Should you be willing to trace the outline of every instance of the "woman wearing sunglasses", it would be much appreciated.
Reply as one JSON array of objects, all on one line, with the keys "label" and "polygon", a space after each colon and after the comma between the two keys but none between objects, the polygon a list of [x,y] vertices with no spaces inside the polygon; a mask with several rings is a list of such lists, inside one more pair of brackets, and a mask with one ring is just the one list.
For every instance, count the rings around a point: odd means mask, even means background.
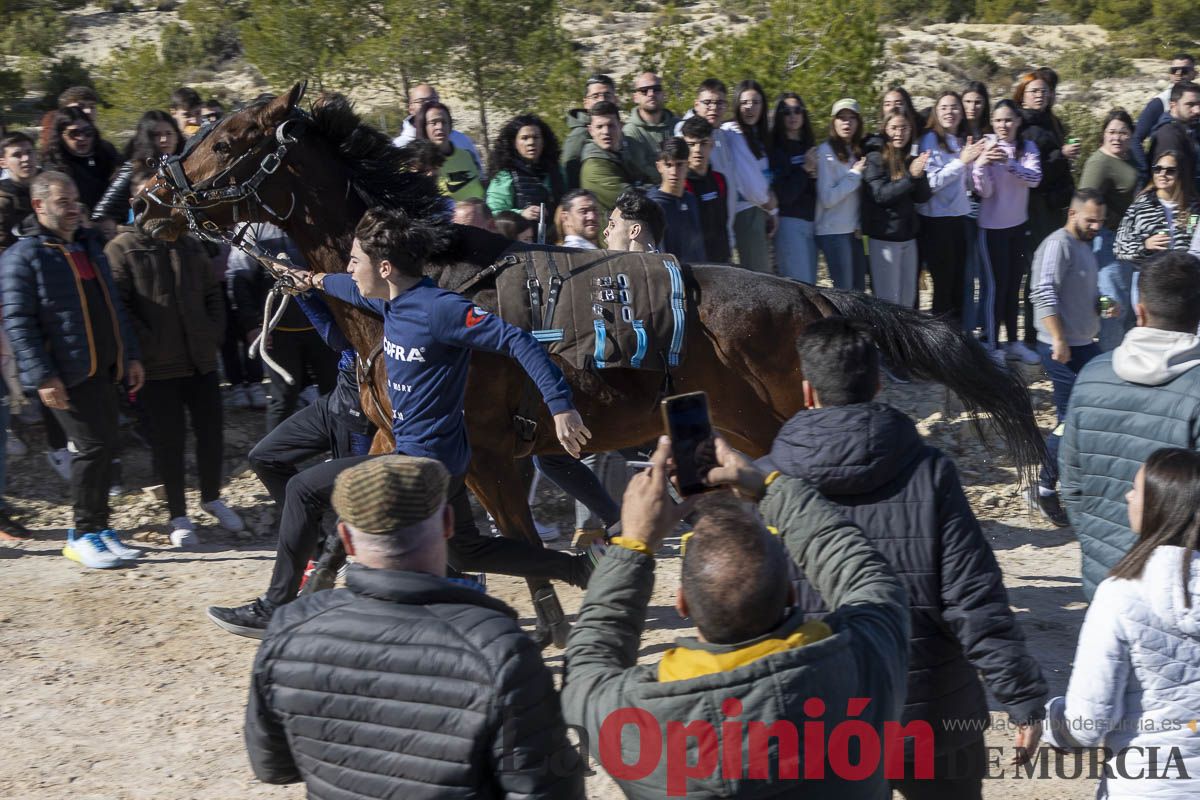
[{"label": "woman wearing sunglasses", "polygon": [[52,122],[51,133],[42,160],[46,169],[61,171],[72,177],[78,189],[81,201],[89,210],[95,207],[106,191],[115,170],[120,164],[120,159],[110,145],[100,140],[91,118],[79,108],[64,108],[55,112]]},{"label": "woman wearing sunglasses", "polygon": [[1114,253],[1117,258],[1132,262],[1136,270],[1149,259],[1169,250],[1188,250],[1200,219],[1200,208],[1190,174],[1185,170],[1179,169],[1176,152],[1169,150],[1158,154],[1151,166],[1152,180],[1128,208],[1122,220],[1114,242]]}]

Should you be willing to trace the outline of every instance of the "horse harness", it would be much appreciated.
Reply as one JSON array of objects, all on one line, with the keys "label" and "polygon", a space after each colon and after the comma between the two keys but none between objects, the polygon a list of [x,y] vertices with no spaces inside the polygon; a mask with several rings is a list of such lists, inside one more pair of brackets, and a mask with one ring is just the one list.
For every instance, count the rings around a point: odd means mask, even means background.
[{"label": "horse harness", "polygon": [[[163,157],[158,164],[157,175],[159,182],[171,192],[171,202],[164,201],[154,193],[146,193],[149,200],[160,206],[183,214],[190,233],[200,239],[235,249],[258,261],[276,280],[266,298],[260,334],[251,345],[249,355],[254,358],[260,351],[265,363],[274,370],[290,385],[296,380],[271,357],[265,346],[265,342],[284,314],[291,296],[299,292],[292,271],[297,267],[285,254],[273,255],[246,238],[251,223],[240,221],[239,208],[244,201],[249,208],[259,207],[280,223],[286,222],[295,210],[296,198],[292,192],[290,206],[285,214],[281,214],[264,201],[259,193],[260,186],[278,170],[291,147],[298,142],[300,133],[310,118],[302,109],[294,108],[288,118],[276,127],[274,140],[266,140],[267,149],[274,143],[274,149],[262,156],[253,175],[240,182],[230,176],[238,166],[258,152],[258,148],[250,148],[219,173],[193,186],[182,165],[188,155],[226,120],[206,124],[189,140],[180,154]],[[204,209],[231,205],[235,232],[229,233],[205,214]],[[223,179],[228,179],[224,185],[216,186]]]}]

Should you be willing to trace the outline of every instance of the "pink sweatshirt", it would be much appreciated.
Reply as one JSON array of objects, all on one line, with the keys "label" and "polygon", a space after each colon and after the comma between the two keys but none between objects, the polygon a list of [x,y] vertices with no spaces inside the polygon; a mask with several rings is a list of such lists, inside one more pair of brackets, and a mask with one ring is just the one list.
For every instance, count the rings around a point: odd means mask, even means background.
[{"label": "pink sweatshirt", "polygon": [[[1016,145],[1001,141],[1000,145],[1008,155],[1008,160],[1002,163],[986,164],[982,158],[975,161],[971,175],[972,183],[981,200],[979,209],[978,224],[981,229],[1005,229],[1017,226],[1027,221],[1028,215],[1027,210],[1029,189],[1038,185],[1042,178],[1040,159],[1036,145],[1030,141],[1024,141],[1024,152],[1016,159]],[[990,144],[998,139],[993,133],[984,138]]]}]

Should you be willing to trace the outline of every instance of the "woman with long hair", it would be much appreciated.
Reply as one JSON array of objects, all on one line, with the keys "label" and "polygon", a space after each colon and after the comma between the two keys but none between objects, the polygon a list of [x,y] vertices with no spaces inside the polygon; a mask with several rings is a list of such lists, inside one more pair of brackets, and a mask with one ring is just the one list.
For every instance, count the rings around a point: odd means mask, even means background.
[{"label": "woman with long hair", "polygon": [[491,181],[488,186],[486,197],[488,206],[495,215],[508,210],[537,225],[541,207],[552,213],[565,191],[565,185],[559,163],[559,146],[557,138],[548,125],[536,115],[522,114],[505,123],[497,136],[490,164]]},{"label": "woman with long hair", "polygon": [[[1041,164],[1036,146],[1021,135],[1023,123],[1019,108],[1012,100],[999,101],[992,111],[991,123],[995,133],[985,136],[985,152],[973,162],[972,181],[981,199],[978,223],[984,243],[986,255],[984,278],[993,301],[985,329],[985,336],[994,360],[1002,364],[1006,357],[1030,364],[1041,363],[1038,354],[1024,346],[1018,337],[1019,290],[1021,279],[1029,270],[1030,254],[1027,249],[1028,193],[1041,181]],[[1008,338],[1005,352],[999,349],[999,328],[1003,324]]]},{"label": "woman with long hair", "polygon": [[1104,770],[1097,797],[1140,798],[1148,796],[1146,778],[1156,778],[1154,797],[1187,798],[1196,797],[1195,777],[1200,771],[1200,738],[1191,730],[1200,716],[1200,488],[1200,454],[1188,449],[1168,448],[1154,452],[1138,472],[1126,497],[1130,529],[1138,537],[1129,551],[1097,589],[1082,625],[1067,693],[1048,702],[1044,736],[1047,744],[1058,749],[1105,747],[1122,767],[1116,770]]},{"label": "woman with long hair", "polygon": [[862,231],[869,241],[869,261],[873,292],[877,297],[907,307],[913,307],[917,299],[918,259],[916,238],[918,226],[917,204],[930,200],[931,191],[925,168],[930,154],[911,156],[914,134],[911,117],[897,108],[886,119],[881,133],[885,143],[881,150],[868,153],[862,183]]},{"label": "woman with long hair", "polygon": [[866,166],[862,144],[862,119],[858,102],[850,98],[844,98],[833,104],[827,139],[816,148],[817,182],[814,228],[816,244],[825,257],[831,278],[836,288],[862,291],[865,287],[865,271],[860,268],[860,258],[855,255],[855,247],[861,252],[861,243],[857,236],[860,225],[860,205],[859,193],[862,176]]},{"label": "woman with long hair", "polygon": [[913,128],[915,138],[912,144],[913,155],[917,155],[917,148],[920,132],[924,130],[926,122],[916,110],[910,93],[902,86],[896,86],[887,90],[881,99],[879,122],[879,132],[865,139],[865,148],[868,152],[877,148],[882,149],[886,143],[886,138],[882,133],[884,124],[893,113],[900,112],[908,118]]},{"label": "woman with long hair", "polygon": [[970,81],[960,94],[964,112],[963,128],[961,132],[964,138],[968,136],[978,141],[982,141],[983,136],[991,132],[990,120],[991,108],[989,90],[984,83],[977,81]]},{"label": "woman with long hair", "polygon": [[[765,185],[770,186],[770,169],[768,157],[769,136],[765,92],[755,80],[740,81],[735,88],[735,118],[720,127],[727,132],[725,140],[729,148],[735,171],[738,175],[756,172],[766,178]],[[768,191],[767,199],[747,197],[740,193],[735,204],[734,231],[739,266],[761,272],[770,272],[768,238],[774,233],[775,223],[771,213],[776,207],[775,196]]]},{"label": "woman with long hair", "polygon": [[781,275],[815,285],[817,278],[817,250],[814,235],[814,220],[816,197],[816,182],[806,167],[807,154],[816,143],[808,111],[801,96],[793,92],[783,92],[776,104],[773,120],[769,158],[773,189],[779,204],[778,229],[775,238],[775,248],[778,270]]},{"label": "woman with long hair", "polygon": [[1151,168],[1152,179],[1128,208],[1122,220],[1114,242],[1114,253],[1117,258],[1130,261],[1136,269],[1152,258],[1168,250],[1188,250],[1200,219],[1200,208],[1191,175],[1184,169],[1179,169],[1179,159],[1174,151],[1169,150],[1158,154]]},{"label": "woman with long hair", "polygon": [[961,97],[954,91],[944,91],[937,97],[924,134],[919,141],[918,151],[929,154],[926,169],[931,198],[917,207],[920,218],[920,244],[922,260],[926,263],[933,282],[932,312],[936,314],[950,314],[961,319],[966,285],[969,280],[972,292],[977,275],[969,271],[967,217],[971,209],[967,180],[972,165],[983,151],[982,141],[963,135],[964,115]]},{"label": "woman with long hair", "polygon": [[1131,116],[1123,109],[1113,109],[1103,120],[1100,146],[1087,158],[1079,182],[1080,189],[1094,189],[1105,197],[1105,224],[1093,241],[1093,248],[1099,267],[1099,283],[1101,294],[1116,300],[1117,307],[1112,315],[1102,315],[1099,342],[1102,351],[1110,351],[1119,345],[1126,331],[1133,327],[1134,315],[1130,300],[1133,266],[1118,259],[1113,250],[1117,230],[1138,189],[1137,167],[1131,155],[1134,126]]},{"label": "woman with long hair", "polygon": [[89,116],[77,107],[58,109],[51,120],[51,133],[41,158],[44,168],[63,172],[72,177],[79,192],[80,200],[89,210],[95,207],[108,187],[111,178],[118,165],[115,153],[100,145],[97,131]]},{"label": "woman with long hair", "polygon": [[414,117],[415,139],[431,141],[445,159],[438,172],[438,181],[443,193],[456,201],[472,198],[483,200],[486,195],[480,168],[471,153],[464,148],[456,147],[450,137],[454,127],[449,107],[439,102],[425,102]]},{"label": "woman with long hair", "polygon": [[151,110],[143,114],[132,137],[127,144],[124,152],[125,162],[118,170],[103,196],[92,210],[91,219],[95,221],[112,220],[118,223],[125,223],[129,216],[130,186],[133,173],[138,169],[157,162],[164,156],[178,155],[182,150],[184,141],[174,118],[165,111]]}]

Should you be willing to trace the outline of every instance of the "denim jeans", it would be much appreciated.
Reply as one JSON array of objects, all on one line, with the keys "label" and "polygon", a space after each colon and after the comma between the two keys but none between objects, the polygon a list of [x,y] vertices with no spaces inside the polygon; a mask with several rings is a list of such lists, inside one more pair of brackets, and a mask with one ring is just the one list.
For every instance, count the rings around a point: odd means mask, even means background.
[{"label": "denim jeans", "polygon": [[[596,454],[580,460],[564,454],[534,456],[534,463],[544,476],[576,501],[576,528],[583,529],[605,528],[614,524],[620,519],[620,506],[610,491],[618,486],[617,476],[609,468],[612,454]],[[603,460],[604,469],[600,470],[609,480],[605,481],[593,470],[593,466]],[[618,455],[620,476],[624,477],[624,461]]]},{"label": "denim jeans", "polygon": [[861,242],[850,233],[840,234],[815,235],[815,243],[825,257],[831,280],[837,289],[863,289],[862,281],[856,282],[856,265],[854,247],[861,249]]},{"label": "denim jeans", "polygon": [[[983,307],[992,300],[983,279],[983,261],[977,221],[974,217],[963,217],[966,230],[966,258],[963,277],[962,328],[967,334],[973,334],[977,327],[986,327],[983,321],[991,315],[984,315]],[[977,281],[979,283],[977,299],[976,290]]]},{"label": "denim jeans", "polygon": [[775,238],[775,249],[778,271],[781,276],[794,279],[814,286],[817,281],[817,246],[814,236],[814,222],[800,218],[779,216],[779,225]]},{"label": "denim jeans", "polygon": [[1100,268],[1098,279],[1100,294],[1110,297],[1120,305],[1120,316],[1113,318],[1102,318],[1099,339],[1099,344],[1102,352],[1110,352],[1120,344],[1125,334],[1135,325],[1132,291],[1134,269],[1130,262],[1117,260],[1113,254],[1112,245],[1116,234],[1103,227],[1093,241],[1093,250]]},{"label": "denim jeans", "polygon": [[1056,412],[1056,427],[1047,438],[1047,460],[1042,466],[1039,479],[1040,486],[1049,489],[1056,488],[1059,472],[1057,460],[1061,435],[1061,428],[1067,413],[1071,392],[1078,374],[1087,363],[1103,351],[1094,343],[1070,348],[1071,354],[1069,361],[1065,364],[1053,360],[1051,345],[1039,341],[1036,346],[1044,368],[1052,383],[1052,394]]}]

